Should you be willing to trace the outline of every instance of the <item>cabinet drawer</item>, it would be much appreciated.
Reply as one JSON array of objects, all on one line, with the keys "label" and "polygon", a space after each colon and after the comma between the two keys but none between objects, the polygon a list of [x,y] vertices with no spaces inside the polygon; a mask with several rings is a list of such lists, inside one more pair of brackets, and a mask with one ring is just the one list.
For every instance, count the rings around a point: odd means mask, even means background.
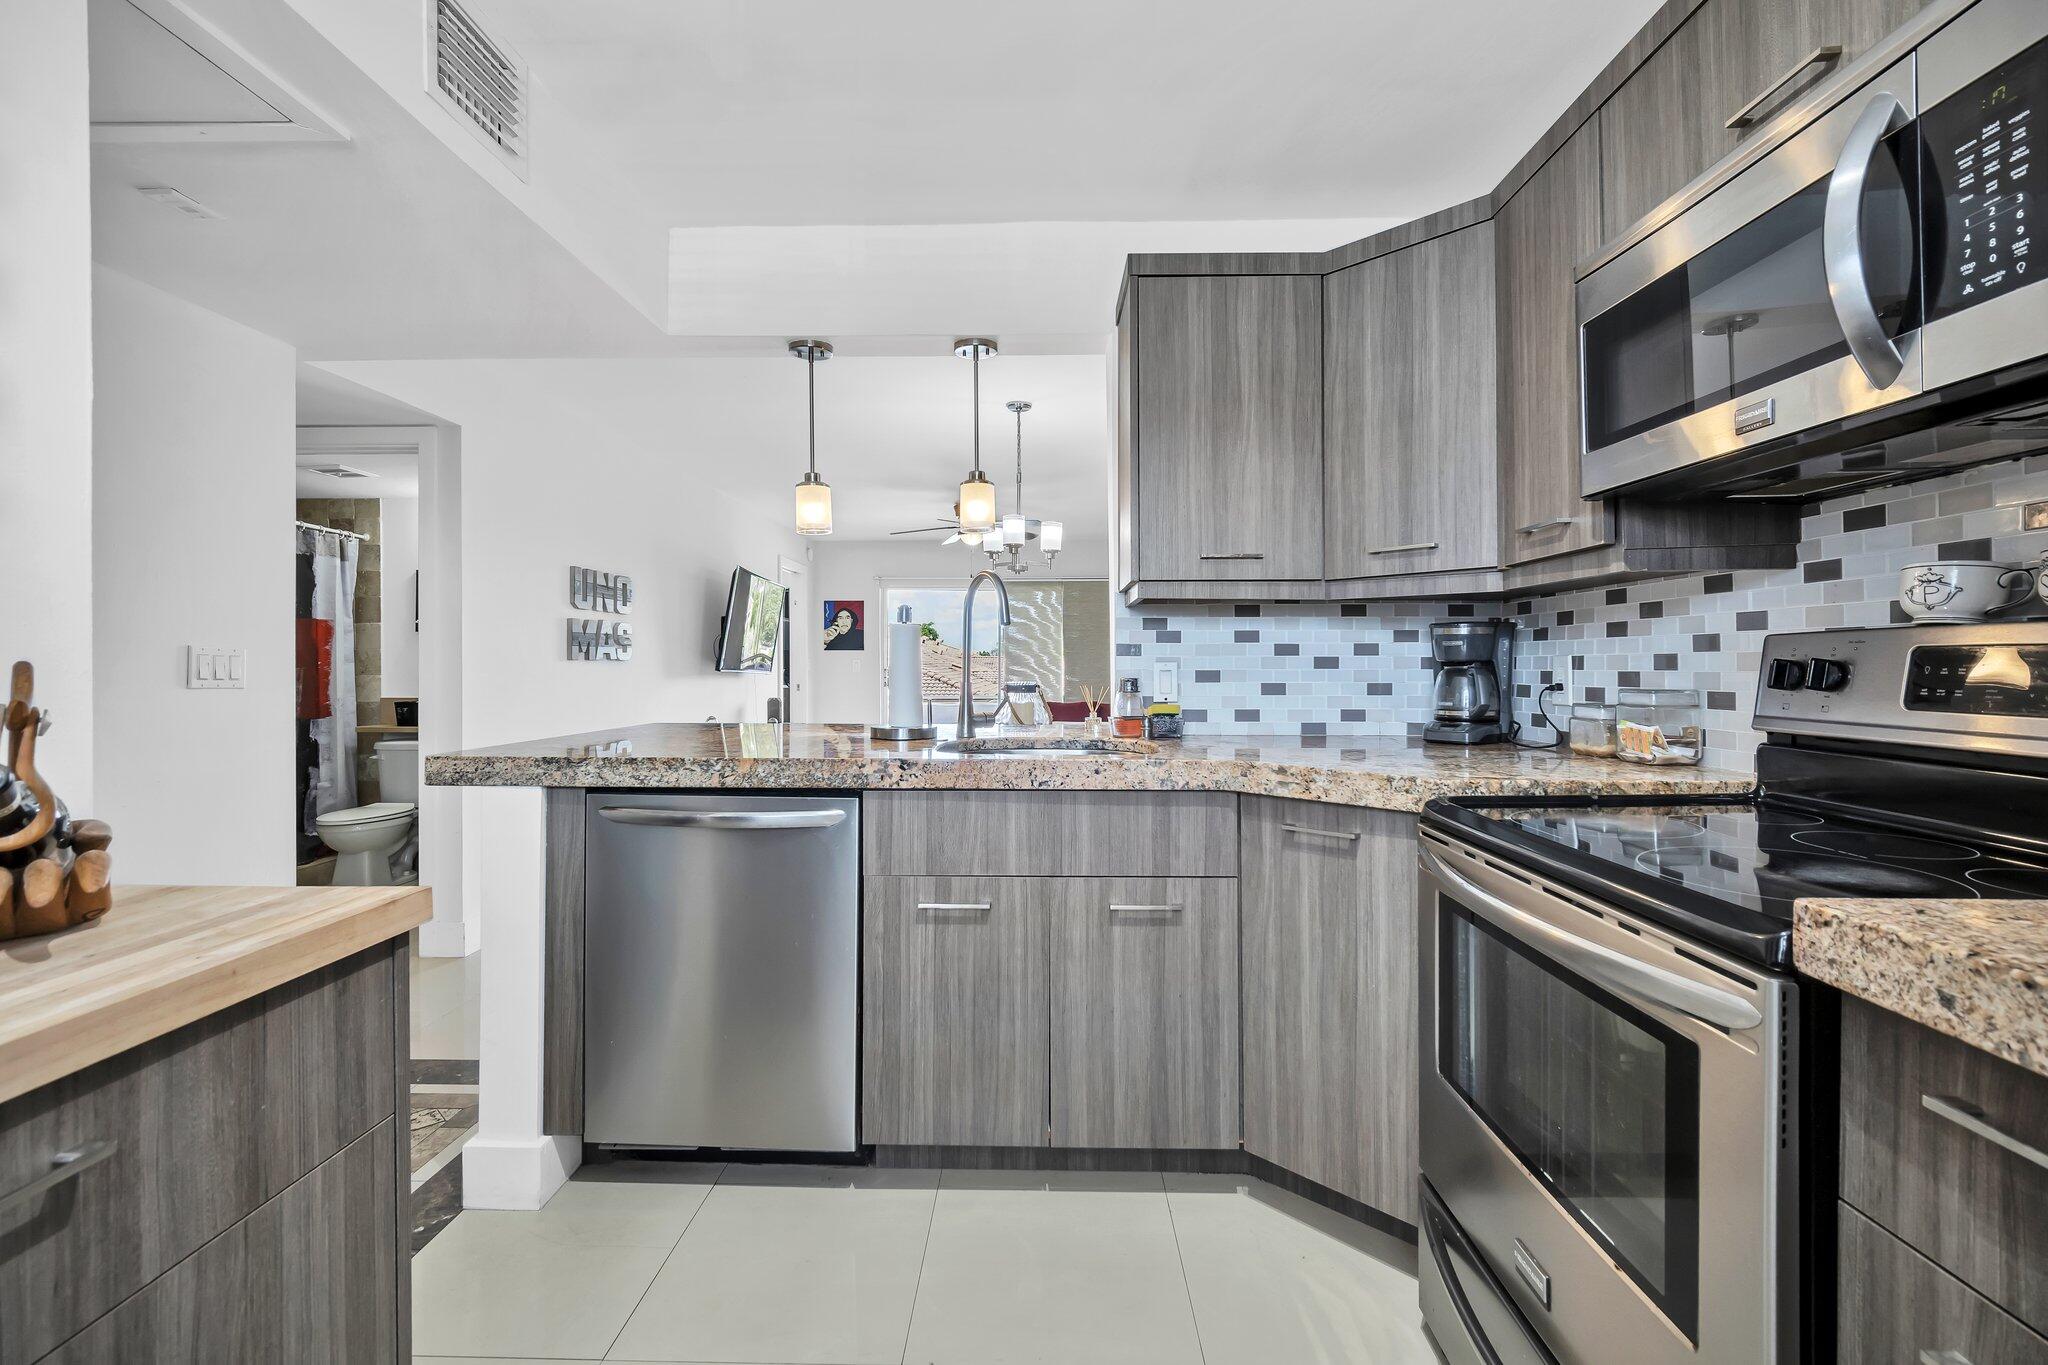
[{"label": "cabinet drawer", "polygon": [[53,1365],[114,1365],[126,1361],[187,1362],[284,1361],[371,1365],[399,1358],[396,1304],[398,1279],[395,1118],[389,1118],[97,1321],[46,1359]]},{"label": "cabinet drawer", "polygon": [[2036,1331],[2048,1333],[2048,1168],[1992,1139],[1987,1127],[2039,1152],[2048,1151],[2048,1080],[1892,1013],[1848,999],[1842,1015],[1841,1191],[1843,1199]]},{"label": "cabinet drawer", "polygon": [[1237,1145],[1240,1136],[1237,882],[1225,879],[1065,879],[1056,885],[1051,932],[1050,1129],[1054,1146],[1220,1149]]},{"label": "cabinet drawer", "polygon": [[1838,1203],[1838,1362],[1854,1365],[2048,1365],[2048,1342],[1849,1206]]},{"label": "cabinet drawer", "polygon": [[0,1190],[14,1190],[48,1171],[54,1154],[111,1141],[111,1156],[0,1218],[0,1361],[33,1360],[54,1348],[396,1111],[392,949],[382,946],[333,965],[0,1106]]},{"label": "cabinet drawer", "polygon": [[1047,924],[1055,882],[1025,878],[867,877],[863,902],[863,1143],[1008,1146],[1044,1145],[1046,1117]]},{"label": "cabinet drawer", "polygon": [[863,800],[864,871],[871,875],[964,876],[1234,876],[1237,862],[1237,797],[1225,793],[1085,791],[920,791],[872,793]]}]

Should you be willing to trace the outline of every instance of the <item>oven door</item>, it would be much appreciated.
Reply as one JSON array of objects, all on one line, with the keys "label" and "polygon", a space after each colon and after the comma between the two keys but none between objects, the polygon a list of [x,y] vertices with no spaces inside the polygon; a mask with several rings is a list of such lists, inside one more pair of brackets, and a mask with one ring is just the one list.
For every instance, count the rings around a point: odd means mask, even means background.
[{"label": "oven door", "polygon": [[[1760,1364],[1797,1358],[1796,1144],[1791,1017],[1795,989],[1786,980],[1674,939],[1655,928],[1425,827],[1421,834],[1421,1138],[1423,1175],[1479,1258],[1558,1359],[1571,1365]],[[1465,1315],[1448,1315],[1425,1296],[1425,1314],[1440,1340],[1470,1330]]]},{"label": "oven door", "polygon": [[1672,483],[1698,482],[1698,464],[1921,393],[1918,172],[1914,64],[1910,56],[1581,281],[1577,293],[1581,348],[1582,482],[1589,499],[1666,475]]}]

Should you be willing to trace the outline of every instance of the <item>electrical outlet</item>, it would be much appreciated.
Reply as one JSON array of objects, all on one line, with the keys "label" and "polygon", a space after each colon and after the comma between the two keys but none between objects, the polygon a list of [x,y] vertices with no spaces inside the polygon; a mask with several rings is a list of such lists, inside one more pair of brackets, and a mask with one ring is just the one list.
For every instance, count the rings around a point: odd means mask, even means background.
[{"label": "electrical outlet", "polygon": [[1179,696],[1180,663],[1175,659],[1155,659],[1152,695],[1154,700],[1160,702],[1178,702]]},{"label": "electrical outlet", "polygon": [[243,650],[193,645],[188,645],[186,683],[187,689],[245,689],[245,656]]}]

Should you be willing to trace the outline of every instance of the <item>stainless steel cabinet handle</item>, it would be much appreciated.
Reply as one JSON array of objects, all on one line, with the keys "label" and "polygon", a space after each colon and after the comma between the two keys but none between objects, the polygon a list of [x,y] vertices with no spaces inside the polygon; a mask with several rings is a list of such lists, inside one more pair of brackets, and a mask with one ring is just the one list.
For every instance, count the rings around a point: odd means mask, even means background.
[{"label": "stainless steel cabinet handle", "polygon": [[49,1170],[24,1184],[0,1196],[0,1214],[33,1200],[62,1184],[76,1178],[113,1155],[118,1146],[114,1140],[95,1140],[53,1155]]},{"label": "stainless steel cabinet handle", "polygon": [[1262,552],[1236,552],[1234,553],[1207,553],[1199,555],[1199,559],[1206,561],[1254,561],[1263,560],[1264,556]]},{"label": "stainless steel cabinet handle", "polygon": [[2005,1132],[1986,1121],[1983,1110],[1969,1101],[1959,1097],[1922,1094],[1921,1101],[1924,1108],[1978,1136],[2019,1156],[2037,1166],[2048,1170],[2048,1153]]},{"label": "stainless steel cabinet handle", "polygon": [[969,903],[965,902],[921,902],[916,905],[917,910],[924,911],[988,912],[992,909],[992,902]]},{"label": "stainless steel cabinet handle", "polygon": [[1724,126],[1730,129],[1744,128],[1754,121],[1756,113],[1776,94],[1808,68],[1816,65],[1831,64],[1839,60],[1843,50],[1839,45],[1826,44],[1817,47],[1794,65],[1753,99],[1728,118]]},{"label": "stainless steel cabinet handle", "polygon": [[1438,542],[1418,542],[1370,548],[1364,552],[1373,555],[1379,555],[1410,551],[1429,550],[1438,548]]},{"label": "stainless steel cabinet handle", "polygon": [[1107,907],[1110,912],[1129,912],[1182,913],[1184,908],[1181,904],[1136,904],[1112,903]]},{"label": "stainless steel cabinet handle", "polygon": [[1960,1351],[1952,1349],[1921,1349],[1918,1354],[1919,1365],[1972,1365],[1972,1361]]},{"label": "stainless steel cabinet handle", "polygon": [[831,828],[843,823],[847,815],[844,810],[718,811],[675,810],[649,807],[608,806],[599,808],[599,814],[610,821],[630,826],[735,830],[774,830]]},{"label": "stainless steel cabinet handle", "polygon": [[1517,534],[1528,535],[1545,530],[1575,525],[1576,517],[1558,517],[1527,524],[1516,528]]},{"label": "stainless steel cabinet handle", "polygon": [[1489,919],[1544,950],[1577,972],[1607,987],[1645,1001],[1727,1029],[1751,1029],[1763,1023],[1763,1013],[1751,1002],[1579,937],[1505,901],[1459,874],[1429,848],[1421,853],[1425,867],[1465,899],[1478,903]]},{"label": "stainless steel cabinet handle", "polygon": [[1300,835],[1313,836],[1355,842],[1359,840],[1360,836],[1359,832],[1323,829],[1290,823],[1282,823],[1280,827],[1284,831]]},{"label": "stainless steel cabinet handle", "polygon": [[1887,92],[1874,96],[1853,125],[1829,178],[1823,218],[1823,260],[1830,301],[1852,355],[1874,389],[1888,389],[1904,368],[1904,354],[1886,333],[1871,294],[1861,246],[1862,211],[1869,168],[1884,138],[1910,121],[1903,103]]}]

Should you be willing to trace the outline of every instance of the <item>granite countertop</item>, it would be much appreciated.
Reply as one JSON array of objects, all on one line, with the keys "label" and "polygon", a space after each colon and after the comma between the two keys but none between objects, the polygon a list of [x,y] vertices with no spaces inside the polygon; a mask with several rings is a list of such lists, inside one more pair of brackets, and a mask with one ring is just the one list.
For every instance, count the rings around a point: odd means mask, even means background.
[{"label": "granite countertop", "polygon": [[58,933],[0,941],[0,1103],[349,956],[406,933],[431,915],[431,892],[418,887],[178,887],[116,886],[112,906],[100,918]]},{"label": "granite countertop", "polygon": [[2048,900],[1802,899],[1795,904],[1793,955],[1801,973],[2043,1075],[2048,1075]]},{"label": "granite countertop", "polygon": [[1413,812],[1439,795],[1651,795],[1743,792],[1754,786],[1749,774],[1701,767],[1655,767],[1501,744],[1464,748],[1393,737],[1341,736],[1325,740],[1270,734],[1218,735],[1136,745],[1142,751],[1117,755],[1011,756],[963,754],[870,741],[866,725],[705,724],[646,725],[427,757],[424,776],[430,785],[584,787],[812,789],[1022,789],[1223,791]]}]

